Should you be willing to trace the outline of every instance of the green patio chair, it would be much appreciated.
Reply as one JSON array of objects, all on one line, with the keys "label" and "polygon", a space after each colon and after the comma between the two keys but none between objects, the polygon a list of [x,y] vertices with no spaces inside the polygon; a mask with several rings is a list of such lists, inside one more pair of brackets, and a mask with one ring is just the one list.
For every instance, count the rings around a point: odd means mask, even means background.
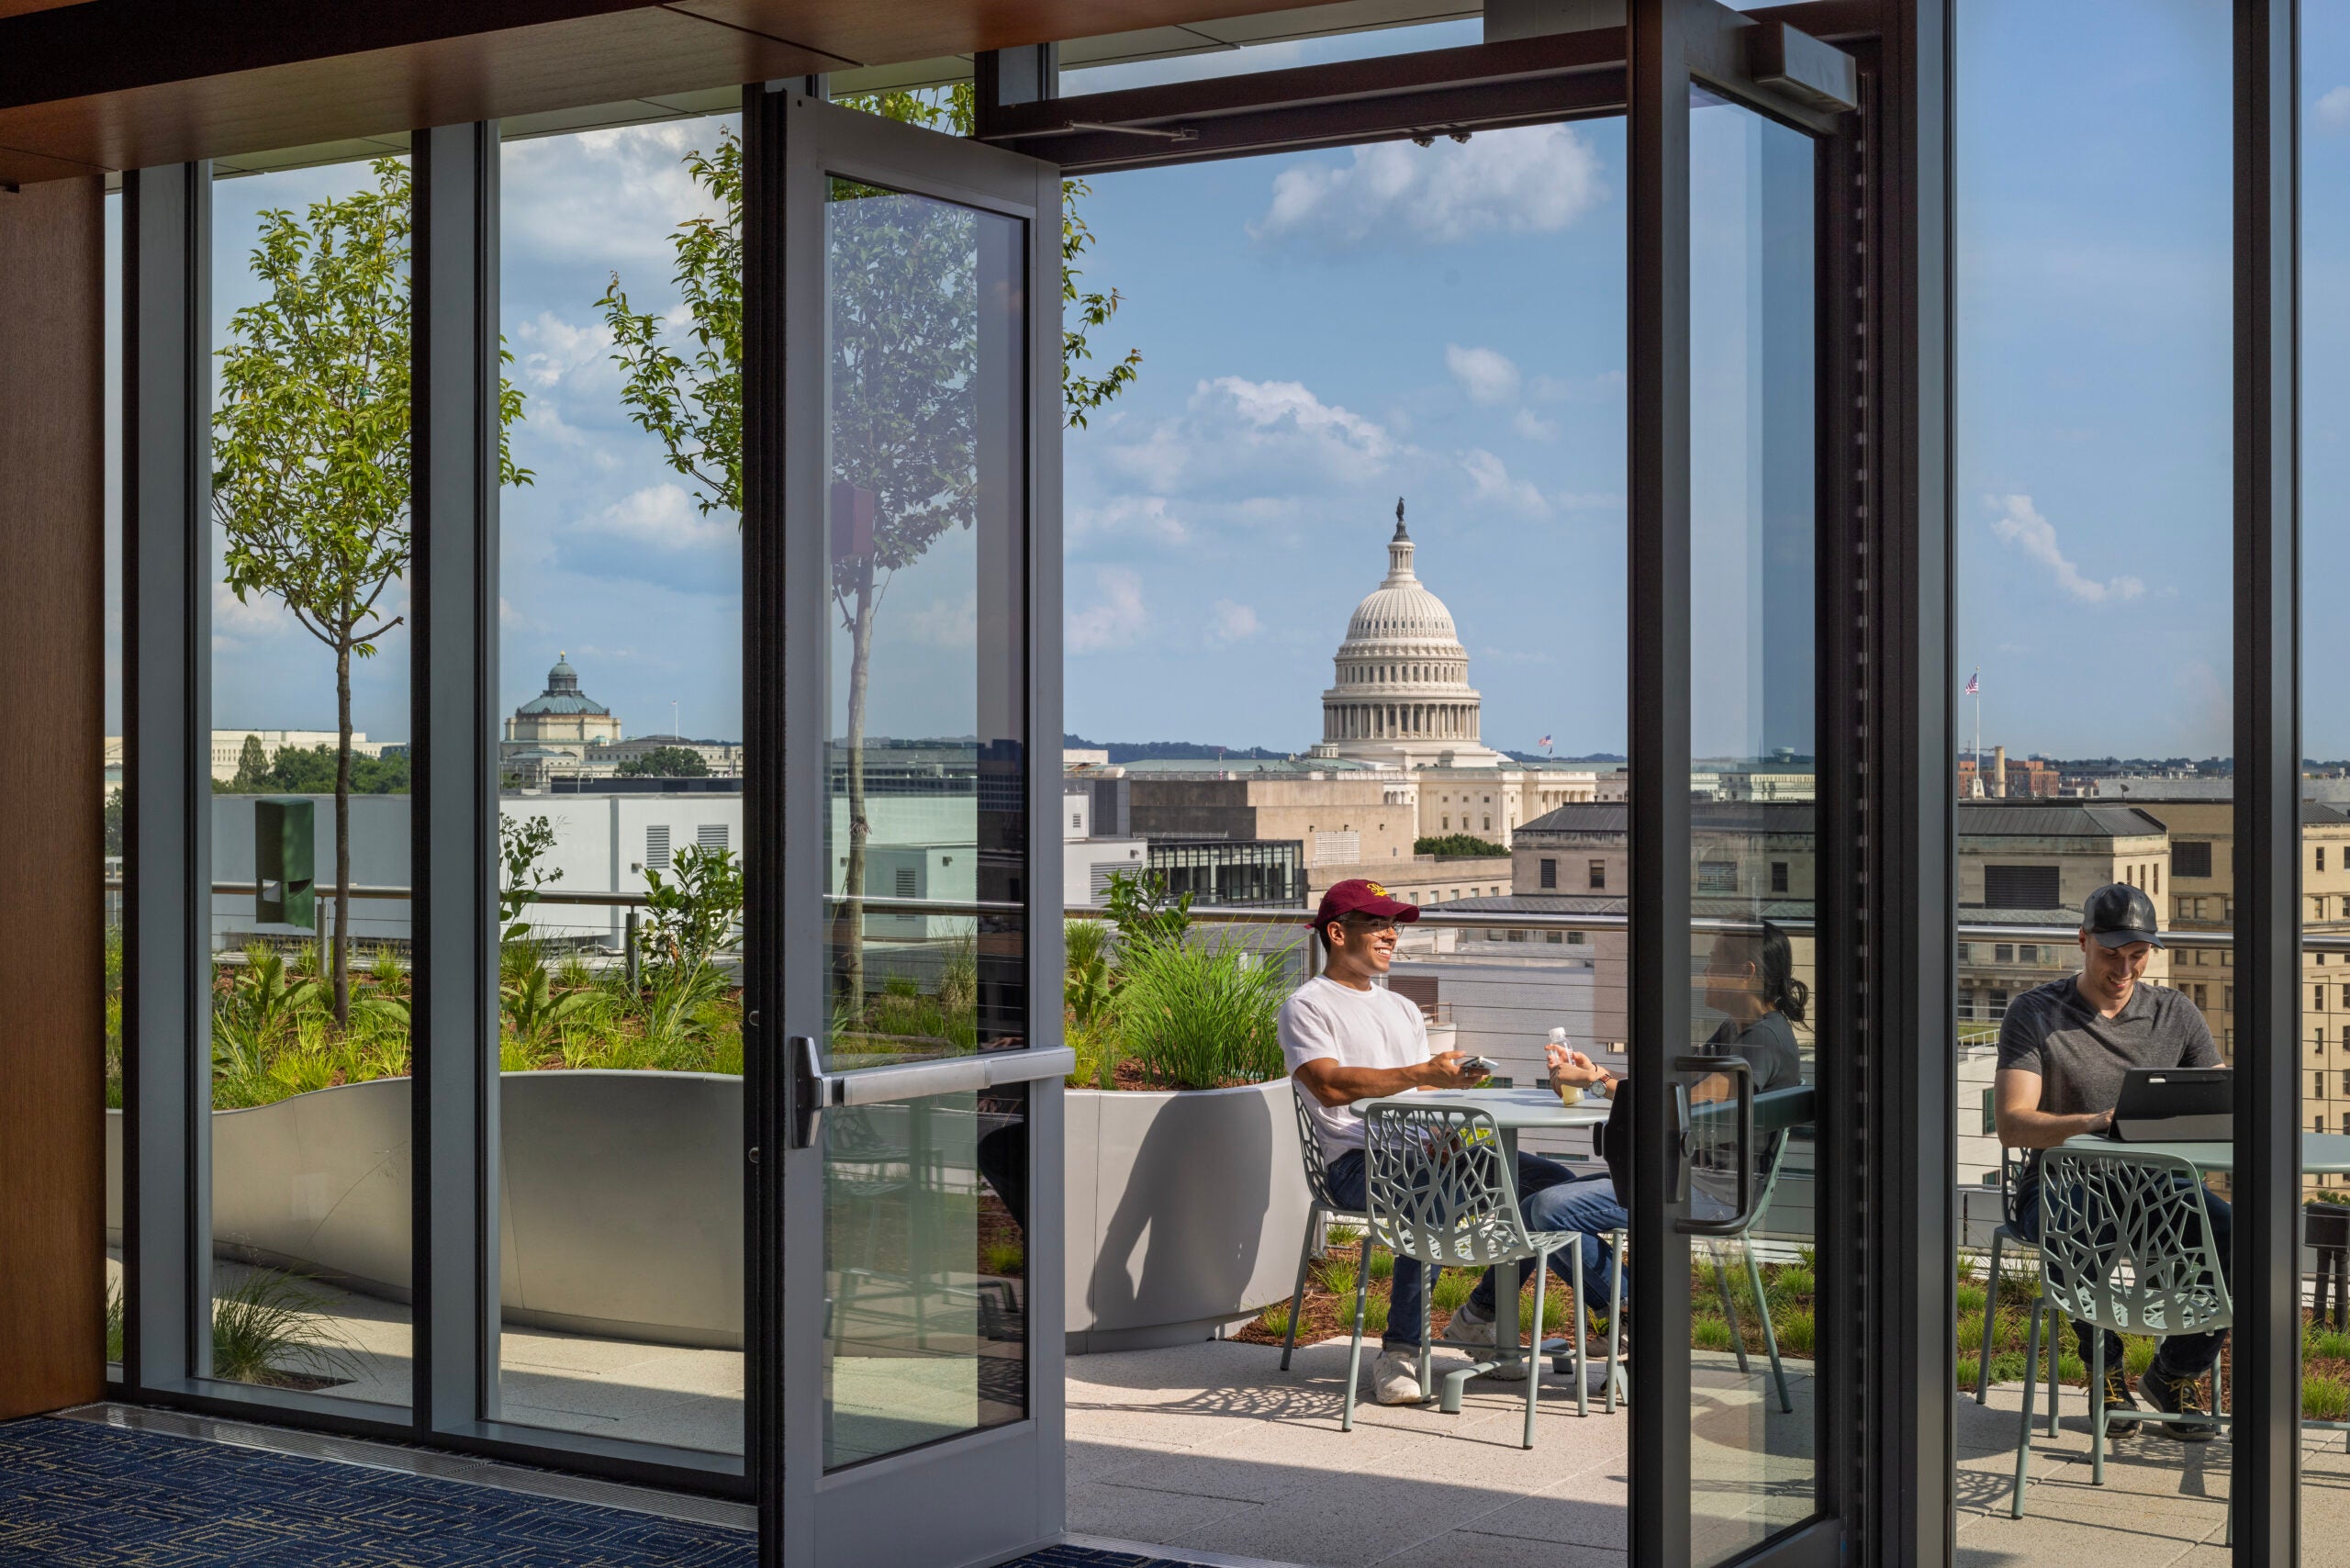
[{"label": "green patio chair", "polygon": [[1355,1224],[1362,1231],[1362,1248],[1358,1278],[1368,1278],[1371,1241],[1369,1215],[1340,1204],[1331,1195],[1326,1161],[1305,1103],[1305,1090],[1292,1079],[1292,1100],[1298,1124],[1303,1167],[1312,1200],[1301,1249],[1280,1365],[1281,1371],[1290,1370],[1308,1271],[1327,1222],[1337,1220]]},{"label": "green patio chair", "polygon": [[[2039,1184],[2042,1297],[2032,1309],[2026,1363],[2036,1372],[2042,1324],[2053,1341],[2067,1316],[2092,1326],[2089,1394],[2093,1484],[2104,1484],[2108,1411],[2103,1401],[2104,1332],[2163,1336],[2219,1331],[2232,1327],[2233,1303],[2212,1234],[2201,1176],[2191,1163],[2176,1156],[2117,1145],[2110,1150],[2050,1149],[2044,1153]],[[2035,1376],[2026,1377],[2010,1517],[2020,1518],[2031,1446]],[[2190,1417],[2151,1409],[2132,1409],[2131,1420],[2168,1422],[2192,1419],[2231,1423],[2217,1398],[2213,1414]]]},{"label": "green patio chair", "polygon": [[[1450,1267],[1478,1270],[1533,1259],[1536,1291],[1528,1357],[1539,1361],[1550,1255],[1565,1248],[1572,1254],[1575,1300],[1583,1301],[1580,1236],[1572,1232],[1528,1231],[1524,1226],[1516,1186],[1516,1165],[1491,1114],[1468,1106],[1373,1105],[1366,1122],[1366,1182],[1371,1237],[1400,1259],[1411,1258],[1432,1271]],[[1352,1430],[1369,1282],[1367,1269],[1359,1277],[1342,1430]],[[1431,1378],[1431,1345],[1428,1312],[1436,1277],[1432,1271],[1422,1302],[1420,1379],[1424,1390]],[[1532,1448],[1541,1378],[1539,1366],[1528,1366],[1523,1447]],[[1583,1337],[1572,1336],[1578,1414],[1589,1414]]]},{"label": "green patio chair", "polygon": [[[1987,1390],[2001,1277],[2001,1254],[2007,1247],[2034,1250],[2034,1245],[2024,1234],[2018,1202],[2029,1161],[2021,1151],[2001,1148],[2001,1186],[2002,1219],[1993,1234],[1989,1256],[1978,1372],[1977,1404],[1987,1406]],[[2051,1383],[2051,1433],[2055,1429],[2055,1386]]]}]

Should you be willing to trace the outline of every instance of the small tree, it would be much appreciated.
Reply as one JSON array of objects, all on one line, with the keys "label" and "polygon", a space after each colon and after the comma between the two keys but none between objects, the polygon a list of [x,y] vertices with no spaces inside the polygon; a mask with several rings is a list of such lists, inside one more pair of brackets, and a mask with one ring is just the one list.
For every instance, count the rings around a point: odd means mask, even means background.
[{"label": "small tree", "polygon": [[[402,159],[384,158],[374,162],[375,188],[311,205],[303,218],[283,208],[263,211],[250,266],[263,297],[232,315],[219,356],[222,400],[214,420],[214,513],[226,540],[226,582],[242,603],[255,593],[276,599],[334,656],[338,740],[334,785],[335,879],[330,992],[337,1026],[349,1024],[350,797],[352,785],[352,659],[374,656],[381,639],[405,619],[384,607],[385,595],[410,564],[410,325],[408,274],[412,211],[409,168]],[[522,393],[503,384],[498,407],[500,482],[526,484],[531,476],[512,465],[506,431],[521,415]]]},{"label": "small tree", "polygon": [[269,771],[269,758],[257,735],[249,733],[244,738],[240,754],[240,758],[232,787],[238,793],[257,793],[266,788],[266,777]]},{"label": "small tree", "polygon": [[[834,426],[850,435],[837,445],[833,477],[871,499],[871,530],[834,549],[832,601],[851,643],[845,738],[848,834],[842,883],[839,1000],[855,1016],[864,1006],[862,912],[868,838],[864,764],[873,621],[893,578],[953,527],[969,528],[977,518],[973,465],[978,389],[964,372],[974,353],[979,313],[970,212],[944,203],[911,203],[884,190],[835,179],[832,187],[831,375]],[[616,273],[600,301],[624,375],[623,399],[639,425],[663,442],[674,470],[695,482],[700,510],[742,512],[742,146],[727,130],[713,153],[689,152],[685,165],[725,216],[683,221],[672,237],[689,341],[673,347],[664,316],[633,311]],[[1080,291],[1076,262],[1094,241],[1076,209],[1087,185],[1063,181],[1062,298],[1077,318],[1064,322],[1063,386],[1065,421],[1078,427],[1138,375],[1139,350],[1092,376],[1088,332],[1111,321],[1122,300],[1116,290]],[[975,98],[968,83],[942,96],[897,91],[848,97],[848,106],[968,137],[975,127]]]}]

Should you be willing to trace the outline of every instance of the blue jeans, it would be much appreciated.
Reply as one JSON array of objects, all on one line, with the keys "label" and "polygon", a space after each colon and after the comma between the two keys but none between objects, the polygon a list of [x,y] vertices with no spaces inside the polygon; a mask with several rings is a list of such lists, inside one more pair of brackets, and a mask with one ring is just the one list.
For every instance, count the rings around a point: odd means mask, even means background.
[{"label": "blue jeans", "polygon": [[[1427,1271],[1417,1260],[1397,1257],[1393,1276],[1388,1327],[1382,1342],[1388,1347],[1418,1349]],[[1540,1196],[1565,1186],[1580,1188],[1597,1185],[1614,1197],[1605,1180],[1578,1182],[1572,1171],[1553,1161],[1521,1152],[1517,1157],[1517,1178],[1521,1212],[1533,1228],[1569,1228],[1538,1217]],[[1360,1212],[1368,1212],[1363,1151],[1350,1148],[1330,1162],[1326,1170],[1331,1195],[1341,1204]],[[1490,1316],[1494,1305],[1494,1277],[1488,1269],[1472,1299],[1481,1302],[1483,1313]],[[1550,1266],[1566,1280],[1567,1265],[1555,1255]],[[1521,1264],[1521,1279],[1531,1272],[1531,1260]],[[1586,1236],[1586,1249],[1596,1244]],[[1587,1275],[1591,1253],[1586,1251]],[[1595,1289],[1605,1291],[1605,1280]]]},{"label": "blue jeans", "polygon": [[[1523,1153],[1518,1156],[1517,1180],[1523,1215],[1528,1229],[1579,1232],[1586,1302],[1577,1304],[1603,1311],[1610,1297],[1615,1256],[1606,1237],[1628,1227],[1628,1216],[1605,1172],[1582,1178],[1553,1161]],[[1490,1270],[1470,1299],[1481,1316],[1493,1316],[1496,1307],[1495,1274]],[[1550,1267],[1563,1283],[1572,1284],[1572,1266],[1563,1253],[1554,1253]],[[1530,1258],[1517,1264],[1517,1279],[1521,1287],[1534,1269]]]},{"label": "blue jeans", "polygon": [[[2170,1378],[2193,1381],[2205,1375],[2217,1361],[2227,1335],[2223,1330],[2206,1333],[2171,1336],[2160,1338],[2154,1365]],[[2232,1206],[2207,1190],[2203,1200],[2210,1220],[2213,1248],[2221,1262],[2222,1273],[2232,1283]],[[2041,1235],[2042,1212],[2037,1183],[2023,1188],[2018,1193],[2018,1228],[2028,1241],[2037,1244]],[[2109,1330],[2105,1335],[2105,1362],[2109,1369],[2123,1367],[2124,1344],[2120,1335]],[[2076,1320],[2075,1327],[2080,1356],[2085,1363],[2091,1361],[2094,1340],[2090,1324]]]}]

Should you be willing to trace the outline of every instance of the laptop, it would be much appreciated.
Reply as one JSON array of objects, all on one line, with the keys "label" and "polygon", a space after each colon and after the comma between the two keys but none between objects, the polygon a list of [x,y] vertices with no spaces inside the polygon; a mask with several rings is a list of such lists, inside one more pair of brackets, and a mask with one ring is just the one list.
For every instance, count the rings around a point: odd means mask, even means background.
[{"label": "laptop", "polygon": [[2165,1070],[2136,1069],[2127,1071],[2109,1136],[2124,1142],[2223,1142],[2233,1140],[2232,1073],[2222,1068],[2180,1068]]}]

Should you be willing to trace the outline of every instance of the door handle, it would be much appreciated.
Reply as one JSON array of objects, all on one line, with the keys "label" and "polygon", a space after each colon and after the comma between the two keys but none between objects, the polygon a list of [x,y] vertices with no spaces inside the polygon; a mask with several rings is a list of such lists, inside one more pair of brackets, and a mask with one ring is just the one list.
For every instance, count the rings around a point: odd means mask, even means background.
[{"label": "door handle", "polygon": [[[1725,1074],[1734,1081],[1737,1098],[1736,1182],[1737,1206],[1732,1215],[1720,1220],[1677,1219],[1674,1226],[1681,1234],[1695,1236],[1736,1235],[1748,1222],[1748,1211],[1753,1203],[1751,1150],[1754,1140],[1754,1091],[1751,1067],[1744,1058],[1734,1056],[1687,1055],[1676,1058],[1673,1069],[1679,1073]],[[1684,1175],[1692,1153],[1689,1120],[1685,1118],[1681,1135],[1680,1169]],[[1684,1115],[1691,1120],[1700,1113],[1691,1105]]]},{"label": "door handle", "polygon": [[795,1036],[789,1040],[795,1080],[795,1148],[812,1148],[821,1131],[822,1114],[827,1109],[856,1107],[918,1098],[981,1091],[1009,1084],[1065,1078],[1076,1070],[1076,1054],[1071,1047],[1013,1050],[831,1072],[823,1070],[817,1040],[811,1036]]}]

